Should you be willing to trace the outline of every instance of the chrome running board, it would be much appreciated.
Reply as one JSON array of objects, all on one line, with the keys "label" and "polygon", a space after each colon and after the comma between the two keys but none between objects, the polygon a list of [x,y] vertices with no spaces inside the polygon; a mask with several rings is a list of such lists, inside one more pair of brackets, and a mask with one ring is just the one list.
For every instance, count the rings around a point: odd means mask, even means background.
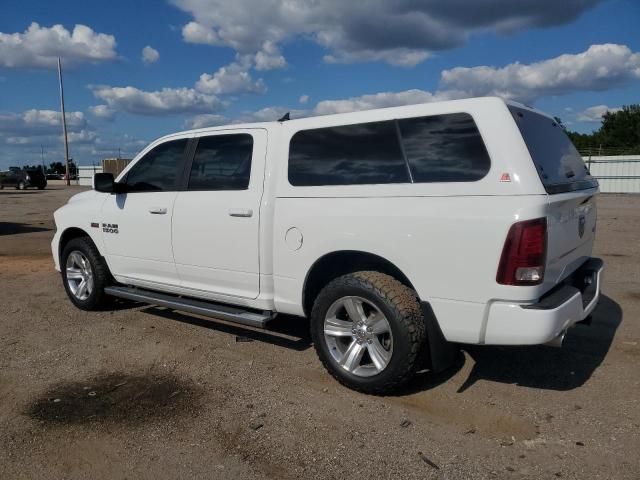
[{"label": "chrome running board", "polygon": [[146,290],[138,288],[119,286],[111,286],[104,289],[106,294],[134,301],[192,313],[258,328],[265,328],[267,322],[276,317],[271,311],[257,312],[227,305],[188,298]]}]

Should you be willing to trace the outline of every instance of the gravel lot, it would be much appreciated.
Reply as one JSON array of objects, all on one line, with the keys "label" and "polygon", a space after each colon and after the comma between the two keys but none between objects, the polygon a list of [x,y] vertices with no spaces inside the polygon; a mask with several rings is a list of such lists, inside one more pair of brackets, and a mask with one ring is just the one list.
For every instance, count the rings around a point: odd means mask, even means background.
[{"label": "gravel lot", "polygon": [[275,320],[271,331],[259,331],[148,306],[118,303],[112,311],[89,313],[75,309],[67,299],[50,255],[49,244],[54,232],[52,212],[82,188],[54,186],[44,191],[0,190],[0,478],[274,478],[395,478],[513,478],[640,479],[640,196],[601,196],[596,253],[606,261],[604,294],[591,325],[572,328],[562,350],[545,347],[521,348],[465,347],[456,366],[442,375],[421,374],[408,389],[393,397],[366,396],[343,388],[324,373],[309,341],[306,320],[288,317]]}]

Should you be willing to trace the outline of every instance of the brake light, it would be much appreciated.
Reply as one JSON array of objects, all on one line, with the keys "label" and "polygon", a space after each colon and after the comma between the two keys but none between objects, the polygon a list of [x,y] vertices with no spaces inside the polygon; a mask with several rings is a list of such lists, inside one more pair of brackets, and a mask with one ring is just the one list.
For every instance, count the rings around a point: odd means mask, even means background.
[{"label": "brake light", "polygon": [[511,226],[504,244],[496,279],[499,284],[508,285],[534,285],[542,283],[544,275],[544,269],[546,254],[546,235],[547,225],[545,217],[533,220],[529,220],[516,223]]}]

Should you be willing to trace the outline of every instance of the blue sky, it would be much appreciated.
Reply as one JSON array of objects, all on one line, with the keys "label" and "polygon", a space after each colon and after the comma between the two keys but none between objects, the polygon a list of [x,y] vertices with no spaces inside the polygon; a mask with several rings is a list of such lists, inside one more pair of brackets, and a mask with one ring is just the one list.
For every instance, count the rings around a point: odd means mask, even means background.
[{"label": "blue sky", "polygon": [[486,0],[466,1],[365,0],[358,2],[328,0],[324,2],[264,0],[180,0],[87,2],[83,1],[31,1],[3,0],[0,14],[0,168],[40,161],[41,145],[49,162],[63,159],[55,58],[62,56],[70,139],[70,155],[83,165],[117,153],[119,147],[124,156],[131,156],[154,138],[175,130],[240,121],[274,120],[288,109],[301,116],[481,95],[499,95],[523,101],[562,118],[573,129],[586,132],[597,128],[602,112],[640,101],[640,2],[633,0]]}]

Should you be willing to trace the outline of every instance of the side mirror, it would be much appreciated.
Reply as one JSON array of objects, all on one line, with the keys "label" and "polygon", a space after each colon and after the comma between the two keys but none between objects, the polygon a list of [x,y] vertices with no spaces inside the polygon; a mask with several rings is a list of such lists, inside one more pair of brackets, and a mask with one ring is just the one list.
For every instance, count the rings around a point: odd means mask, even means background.
[{"label": "side mirror", "polygon": [[98,192],[109,193],[113,193],[114,188],[113,173],[96,173],[93,177],[93,188]]},{"label": "side mirror", "polygon": [[99,192],[108,193],[114,193],[114,178],[113,174],[109,173],[98,173],[94,175],[94,189]]},{"label": "side mirror", "polygon": [[127,193],[127,188],[126,184],[115,182],[113,174],[109,173],[98,173],[94,175],[93,185],[95,190],[100,192],[107,193],[113,193],[117,194],[122,193]]}]

